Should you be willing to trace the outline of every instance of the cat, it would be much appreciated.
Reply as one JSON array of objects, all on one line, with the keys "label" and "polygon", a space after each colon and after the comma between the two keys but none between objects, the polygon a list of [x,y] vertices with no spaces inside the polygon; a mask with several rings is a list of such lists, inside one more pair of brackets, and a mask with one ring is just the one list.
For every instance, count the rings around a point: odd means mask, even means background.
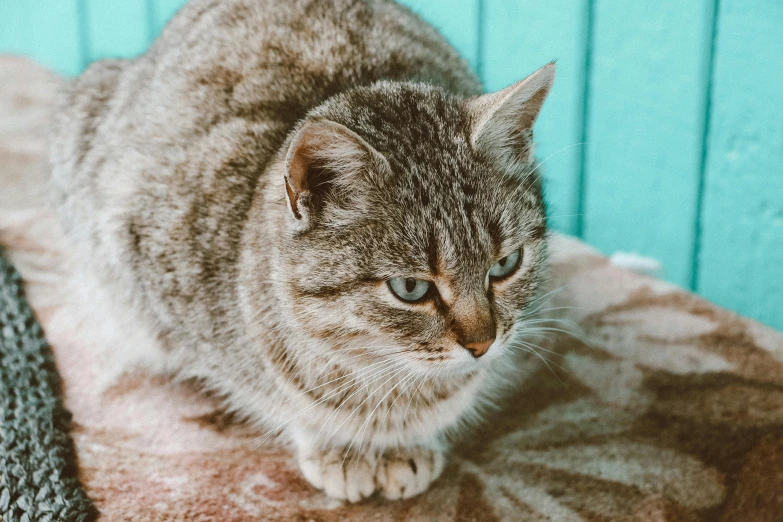
[{"label": "cat", "polygon": [[532,128],[553,82],[556,68],[551,63],[504,90],[487,94],[464,60],[431,26],[392,0],[192,0],[176,15],[146,54],[134,60],[99,60],[62,90],[50,148],[52,198],[80,272],[77,280],[97,302],[110,303],[100,313],[122,325],[117,350],[136,351],[143,340],[153,343],[160,370],[199,380],[225,398],[228,407],[292,444],[303,477],[331,497],[357,502],[378,492],[390,500],[423,493],[443,470],[451,434],[478,417],[484,404],[495,399],[508,375],[520,374],[533,365],[513,347],[543,292],[547,254],[545,206],[533,153]]}]

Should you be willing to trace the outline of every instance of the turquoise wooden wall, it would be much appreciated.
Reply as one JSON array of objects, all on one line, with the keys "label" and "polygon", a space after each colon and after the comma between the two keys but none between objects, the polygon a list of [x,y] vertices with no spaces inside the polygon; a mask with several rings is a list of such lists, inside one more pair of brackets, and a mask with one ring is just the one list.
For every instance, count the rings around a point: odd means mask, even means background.
[{"label": "turquoise wooden wall", "polygon": [[[503,88],[553,59],[558,60],[558,79],[536,128],[554,227],[581,237],[608,254],[617,250],[631,251],[662,260],[668,279],[724,305],[783,330],[783,1],[770,0],[406,0],[407,4],[439,28],[478,71],[489,90]],[[0,0],[0,51],[27,54],[64,73],[76,74],[89,62],[102,57],[133,56],[143,52],[183,0]]]}]

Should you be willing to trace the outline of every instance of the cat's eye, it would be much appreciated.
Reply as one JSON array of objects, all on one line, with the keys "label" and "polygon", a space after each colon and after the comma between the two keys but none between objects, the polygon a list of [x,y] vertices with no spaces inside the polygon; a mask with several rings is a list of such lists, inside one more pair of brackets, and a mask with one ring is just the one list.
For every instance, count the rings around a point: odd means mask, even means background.
[{"label": "cat's eye", "polygon": [[513,252],[512,253],[496,262],[489,270],[489,276],[491,279],[498,280],[508,277],[518,269],[522,256],[522,249],[518,249]]},{"label": "cat's eye", "polygon": [[417,302],[425,298],[430,290],[431,282],[419,279],[398,277],[389,280],[388,285],[393,294],[403,301],[410,302]]}]

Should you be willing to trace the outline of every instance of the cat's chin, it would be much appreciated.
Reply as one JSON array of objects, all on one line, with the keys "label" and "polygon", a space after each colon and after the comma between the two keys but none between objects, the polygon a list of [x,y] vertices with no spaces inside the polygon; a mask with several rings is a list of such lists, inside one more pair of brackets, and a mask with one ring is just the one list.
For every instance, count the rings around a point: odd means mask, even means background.
[{"label": "cat's chin", "polygon": [[439,372],[438,374],[441,378],[446,377],[468,377],[487,369],[488,368],[487,364],[476,363],[472,364],[456,363],[458,364],[445,365],[439,368]]},{"label": "cat's chin", "polygon": [[488,370],[492,365],[492,360],[476,359],[471,358],[466,360],[455,358],[443,360],[435,364],[419,364],[414,368],[415,372],[427,376],[437,376],[438,378],[461,377],[466,377]]}]

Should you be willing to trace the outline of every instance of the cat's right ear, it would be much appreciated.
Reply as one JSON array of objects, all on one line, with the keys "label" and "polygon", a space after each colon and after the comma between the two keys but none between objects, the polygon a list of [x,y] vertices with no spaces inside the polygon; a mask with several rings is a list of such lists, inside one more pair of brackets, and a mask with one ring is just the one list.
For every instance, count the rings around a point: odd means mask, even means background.
[{"label": "cat's right ear", "polygon": [[363,186],[359,178],[367,171],[388,166],[386,159],[357,134],[341,124],[327,120],[314,120],[305,122],[292,139],[285,159],[286,175],[285,182],[288,207],[296,221],[296,227],[303,231],[314,225],[325,205],[347,205],[361,197]]},{"label": "cat's right ear", "polygon": [[468,109],[472,116],[473,124],[471,135],[472,145],[490,156],[504,168],[513,171],[533,159],[533,150],[532,129],[546,98],[552,87],[555,76],[555,63],[549,63],[524,79],[500,91],[472,98],[468,102]]}]

